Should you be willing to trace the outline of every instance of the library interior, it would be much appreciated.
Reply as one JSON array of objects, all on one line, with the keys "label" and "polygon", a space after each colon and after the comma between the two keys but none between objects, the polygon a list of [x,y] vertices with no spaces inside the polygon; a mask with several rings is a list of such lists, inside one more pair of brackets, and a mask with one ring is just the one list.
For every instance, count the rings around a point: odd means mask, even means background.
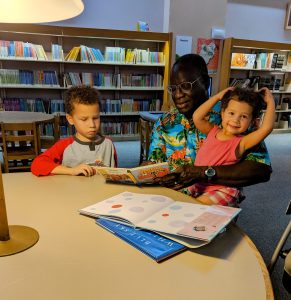
[{"label": "library interior", "polygon": [[72,0],[30,1],[11,0],[6,3],[0,1],[0,276],[1,299],[90,299],[94,297],[105,300],[124,299],[156,299],[291,300],[291,6],[290,0],[150,0],[143,2],[128,0]]}]

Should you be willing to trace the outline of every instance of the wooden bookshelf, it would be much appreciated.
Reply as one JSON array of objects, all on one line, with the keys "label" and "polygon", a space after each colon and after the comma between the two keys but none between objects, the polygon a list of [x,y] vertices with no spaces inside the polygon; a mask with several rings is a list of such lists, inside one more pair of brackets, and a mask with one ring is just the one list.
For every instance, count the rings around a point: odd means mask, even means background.
[{"label": "wooden bookshelf", "polygon": [[[228,38],[224,40],[219,80],[219,91],[231,85],[236,80],[242,80],[242,82],[246,79],[255,77],[259,78],[257,88],[260,88],[266,85],[272,92],[276,102],[276,112],[277,116],[273,133],[291,132],[291,67],[290,61],[291,53],[291,44],[262,41],[249,40],[232,38]],[[252,68],[248,68],[232,66],[232,57],[233,53],[256,54],[256,60]],[[257,63],[258,56],[262,53],[270,54],[274,53],[284,58],[283,65],[277,68],[276,63],[266,68],[262,67],[258,68]],[[283,121],[288,121],[288,128],[286,125]],[[290,86],[288,88],[288,82]]]},{"label": "wooden bookshelf", "polygon": [[[89,84],[100,90],[102,99],[118,100],[129,99],[136,101],[144,101],[143,109],[156,110],[155,103],[159,104],[158,110],[169,110],[169,97],[165,88],[168,84],[171,61],[172,33],[143,32],[131,31],[83,28],[53,26],[45,25],[11,24],[0,23],[0,86],[2,110],[6,103],[13,98],[16,104],[18,99],[22,99],[22,103],[26,99],[44,99],[43,111],[49,113],[59,113],[64,116],[64,111],[54,111],[53,105],[50,105],[51,100],[63,100],[64,92],[69,86],[64,74],[79,74],[78,82],[87,83],[82,81],[85,73],[93,83],[93,78],[105,76],[118,77],[113,84]],[[149,61],[136,62],[122,61],[82,61],[79,55],[76,61],[68,61],[64,59],[73,48],[82,46],[100,50],[104,57],[107,50],[111,47],[123,49],[139,49],[143,52],[148,51]],[[114,133],[103,132],[122,140],[138,138],[138,127],[139,111],[134,111],[110,112],[105,111],[101,116],[103,123],[118,123],[122,129],[119,134],[114,128]],[[11,56],[6,54],[11,50],[5,49],[4,41],[18,41],[42,46],[46,57],[33,56],[34,50],[26,50],[29,54]],[[9,79],[11,69],[19,72],[30,71],[34,80],[39,71],[55,72],[59,84],[32,82],[26,83],[26,79],[19,78]],[[63,51],[63,56],[58,59],[53,59],[52,44],[58,44]],[[136,84],[134,80],[127,85],[122,84],[123,75],[131,78],[141,76],[141,83]],[[131,132],[124,132],[127,127],[125,123],[131,122]],[[20,105],[18,103],[15,107],[8,105],[8,110],[17,110]],[[33,110],[37,108],[29,106],[26,110]],[[159,60],[152,60],[156,53]],[[151,79],[157,77],[157,83]],[[62,127],[66,127],[64,121]],[[109,125],[103,128],[110,128]],[[6,81],[8,76],[8,84]]]}]

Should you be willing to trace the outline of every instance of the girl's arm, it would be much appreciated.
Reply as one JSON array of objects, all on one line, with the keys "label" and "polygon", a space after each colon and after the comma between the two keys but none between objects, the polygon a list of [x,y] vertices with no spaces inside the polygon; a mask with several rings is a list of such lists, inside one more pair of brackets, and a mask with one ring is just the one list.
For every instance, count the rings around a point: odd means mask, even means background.
[{"label": "girl's arm", "polygon": [[216,103],[221,100],[223,96],[228,90],[233,89],[232,87],[225,89],[212,97],[205,102],[197,108],[193,114],[193,120],[195,124],[195,125],[202,133],[207,134],[208,134],[211,129],[213,128],[214,124],[208,121],[207,116]]},{"label": "girl's arm", "polygon": [[265,88],[263,88],[264,94],[264,100],[267,105],[266,111],[261,125],[257,130],[243,137],[240,142],[238,150],[239,150],[238,156],[241,157],[245,151],[260,143],[262,141],[272,132],[275,120],[275,104],[273,96],[269,89]]}]

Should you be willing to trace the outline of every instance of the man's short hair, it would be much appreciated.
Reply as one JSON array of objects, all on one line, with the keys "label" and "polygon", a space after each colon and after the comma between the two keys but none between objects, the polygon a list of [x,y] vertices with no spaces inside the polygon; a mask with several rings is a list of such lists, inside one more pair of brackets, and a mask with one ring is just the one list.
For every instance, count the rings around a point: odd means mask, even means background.
[{"label": "man's short hair", "polygon": [[199,77],[201,78],[200,80],[203,84],[206,91],[208,90],[210,83],[210,81],[208,73],[207,65],[203,57],[197,54],[187,54],[178,58],[176,62],[174,64],[172,68],[172,70],[171,77],[175,72],[180,71],[189,76],[190,77],[186,80],[193,81]]},{"label": "man's short hair", "polygon": [[94,88],[87,86],[83,85],[85,86],[75,86],[68,89],[65,93],[64,98],[65,106],[65,110],[67,114],[71,114],[74,110],[74,104],[80,104],[91,105],[96,104],[100,106],[100,95],[98,91]]}]

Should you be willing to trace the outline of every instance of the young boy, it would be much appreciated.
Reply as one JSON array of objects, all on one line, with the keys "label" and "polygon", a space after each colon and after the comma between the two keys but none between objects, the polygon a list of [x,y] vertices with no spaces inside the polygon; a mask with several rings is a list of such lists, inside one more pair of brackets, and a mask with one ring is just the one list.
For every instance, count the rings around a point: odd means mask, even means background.
[{"label": "young boy", "polygon": [[[248,90],[237,88],[229,88],[212,97],[200,106],[193,114],[193,121],[198,129],[207,136],[197,154],[195,161],[195,165],[200,166],[208,166],[227,165],[234,164],[240,160],[248,149],[253,147],[261,142],[271,133],[275,119],[275,104],[272,94],[267,88],[263,88],[260,92],[255,92]],[[217,204],[233,206],[237,206],[238,194],[238,190],[235,188],[215,184],[215,174],[209,174],[209,183],[197,183],[191,186],[189,190],[194,197],[198,200],[206,204]],[[207,117],[211,109],[218,101],[222,101],[221,108],[221,116],[222,122],[220,127],[210,122]],[[249,126],[254,125],[259,116],[264,102],[267,106],[261,126],[257,130],[248,133]]]},{"label": "young boy", "polygon": [[116,167],[117,158],[115,149],[111,140],[100,135],[100,111],[99,94],[96,89],[86,86],[72,87],[65,93],[65,100],[66,118],[70,125],[74,125],[76,132],[75,136],[68,137],[57,142],[49,149],[34,159],[31,168],[31,172],[37,176],[54,174],[79,175],[91,176],[95,174],[94,170],[89,164],[94,164],[113,167]]}]

